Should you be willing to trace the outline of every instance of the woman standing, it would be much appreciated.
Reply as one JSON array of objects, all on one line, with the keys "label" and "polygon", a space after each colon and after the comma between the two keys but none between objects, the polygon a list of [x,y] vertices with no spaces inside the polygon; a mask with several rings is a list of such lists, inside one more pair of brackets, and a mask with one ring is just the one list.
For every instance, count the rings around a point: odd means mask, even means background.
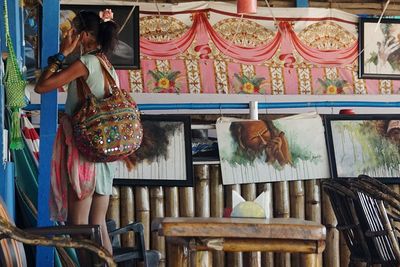
[{"label": "woman standing", "polygon": [[[103,246],[112,254],[112,249],[105,222],[109,201],[109,197],[112,193],[112,184],[116,165],[114,162],[104,163],[89,162],[80,154],[74,143],[70,118],[80,107],[80,94],[77,85],[77,79],[83,78],[94,95],[100,99],[105,97],[105,86],[109,86],[102,72],[101,61],[107,66],[107,70],[119,86],[118,78],[114,69],[108,60],[106,55],[114,49],[117,43],[118,25],[110,19],[113,15],[110,9],[100,13],[108,16],[106,21],[93,12],[83,11],[79,12],[72,21],[72,27],[61,42],[60,52],[49,58],[47,69],[43,72],[36,85],[35,90],[38,94],[45,93],[62,86],[68,84],[68,91],[65,109],[66,116],[61,117],[53,152],[50,205],[51,219],[57,221],[65,221],[71,225],[93,224],[101,227]],[[67,67],[61,70],[63,59],[79,48],[82,56]]]}]

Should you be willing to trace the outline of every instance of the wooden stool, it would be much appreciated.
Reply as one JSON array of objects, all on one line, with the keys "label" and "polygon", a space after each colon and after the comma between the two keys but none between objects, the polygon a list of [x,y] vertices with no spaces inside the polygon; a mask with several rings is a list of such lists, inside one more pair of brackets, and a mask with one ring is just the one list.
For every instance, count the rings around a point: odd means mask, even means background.
[{"label": "wooden stool", "polygon": [[[315,222],[291,218],[279,218],[265,219],[243,218],[172,218],[157,218],[152,223],[152,230],[156,230],[160,236],[165,236],[167,242],[174,251],[174,256],[168,259],[168,266],[181,267],[189,265],[189,252],[216,250],[231,252],[248,252],[253,251],[302,253],[302,266],[313,267],[319,267],[318,258],[325,248],[326,230],[324,225]],[[199,266],[198,261],[192,261],[192,265]]]}]

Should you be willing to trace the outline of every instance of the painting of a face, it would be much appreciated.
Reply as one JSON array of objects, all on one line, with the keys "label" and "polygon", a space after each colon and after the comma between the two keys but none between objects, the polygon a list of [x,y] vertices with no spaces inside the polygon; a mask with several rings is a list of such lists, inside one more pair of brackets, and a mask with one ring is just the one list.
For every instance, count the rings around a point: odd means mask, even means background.
[{"label": "painting of a face", "polygon": [[232,118],[221,118],[217,123],[217,135],[223,182],[225,184],[233,184],[263,182],[304,179],[329,178],[329,163],[326,149],[324,131],[321,118],[317,115],[312,117],[290,119],[290,117],[272,120],[268,119],[258,120],[243,120]]}]

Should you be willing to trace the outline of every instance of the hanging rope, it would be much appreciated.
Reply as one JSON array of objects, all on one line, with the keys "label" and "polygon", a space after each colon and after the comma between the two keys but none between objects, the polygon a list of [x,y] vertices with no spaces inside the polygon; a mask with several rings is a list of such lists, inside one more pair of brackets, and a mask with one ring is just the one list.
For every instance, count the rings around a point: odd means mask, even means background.
[{"label": "hanging rope", "polygon": [[7,1],[3,1],[4,3],[4,23],[5,31],[6,45],[8,49],[8,54],[6,62],[4,81],[3,81],[6,93],[6,107],[11,110],[10,138],[10,149],[23,149],[23,139],[21,134],[20,119],[20,114],[21,108],[26,106],[25,95],[25,90],[26,82],[24,79],[20,70],[14,50],[10,34],[9,27],[8,15],[7,6]]}]

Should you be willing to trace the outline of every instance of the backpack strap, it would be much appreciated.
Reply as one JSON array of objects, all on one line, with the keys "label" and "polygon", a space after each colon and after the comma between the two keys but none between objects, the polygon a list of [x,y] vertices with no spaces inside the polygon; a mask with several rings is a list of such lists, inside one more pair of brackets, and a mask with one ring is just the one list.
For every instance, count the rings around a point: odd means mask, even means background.
[{"label": "backpack strap", "polygon": [[[76,82],[78,97],[81,103],[84,103],[85,99],[91,94],[91,91],[87,83],[83,77],[79,77],[76,81]],[[101,67],[104,79],[104,98],[109,97],[110,95],[110,88],[109,90],[110,85],[109,81],[107,78],[107,69],[106,71],[101,63]]]},{"label": "backpack strap", "polygon": [[105,72],[105,76],[108,81],[109,85],[114,89],[114,88],[118,88],[114,79],[110,73],[107,68],[107,66],[103,59],[98,55],[95,56],[99,59],[99,61],[101,66],[104,72],[103,73]]}]

